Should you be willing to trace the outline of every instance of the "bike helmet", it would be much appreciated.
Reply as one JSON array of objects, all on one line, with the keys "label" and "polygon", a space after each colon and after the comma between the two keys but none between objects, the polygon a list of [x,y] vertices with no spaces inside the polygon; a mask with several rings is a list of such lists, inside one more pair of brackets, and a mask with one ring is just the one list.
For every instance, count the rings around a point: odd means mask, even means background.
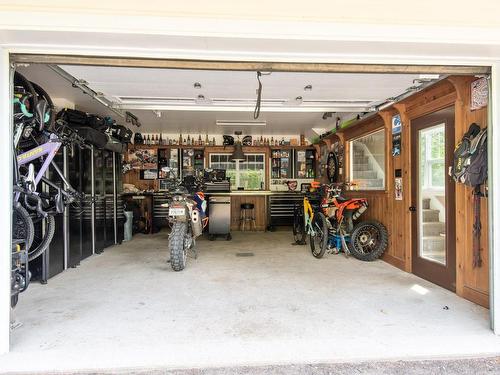
[{"label": "bike helmet", "polygon": [[229,135],[223,135],[223,145],[225,146],[229,146],[234,145],[234,137]]},{"label": "bike helmet", "polygon": [[242,145],[245,146],[251,146],[252,144],[252,136],[248,135],[244,137],[242,141]]},{"label": "bike helmet", "polygon": [[134,144],[143,144],[143,138],[142,134],[137,132],[136,134],[135,132],[134,139]]}]

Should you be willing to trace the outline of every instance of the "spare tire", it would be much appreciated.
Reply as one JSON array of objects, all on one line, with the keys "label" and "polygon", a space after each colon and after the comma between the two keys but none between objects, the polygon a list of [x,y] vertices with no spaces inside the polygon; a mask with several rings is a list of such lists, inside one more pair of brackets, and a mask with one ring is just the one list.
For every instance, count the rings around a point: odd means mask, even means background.
[{"label": "spare tire", "polygon": [[356,258],[363,261],[372,261],[380,258],[386,249],[388,244],[388,233],[386,227],[381,223],[374,220],[364,221],[356,224],[351,234],[350,241],[348,245],[351,254]]}]

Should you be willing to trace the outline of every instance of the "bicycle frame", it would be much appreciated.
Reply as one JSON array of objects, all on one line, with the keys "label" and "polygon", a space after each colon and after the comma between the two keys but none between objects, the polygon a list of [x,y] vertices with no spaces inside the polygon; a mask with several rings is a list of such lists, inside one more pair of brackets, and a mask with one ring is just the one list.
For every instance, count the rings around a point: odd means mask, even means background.
[{"label": "bicycle frame", "polygon": [[[50,139],[49,141],[30,150],[18,155],[16,159],[18,166],[22,166],[28,164],[33,161],[43,156],[47,156],[38,172],[35,176],[34,180],[35,188],[43,177],[53,160],[62,144],[55,135],[51,135]],[[56,166],[56,169],[61,176],[63,177],[60,171]],[[66,181],[62,180],[66,183]]]},{"label": "bicycle frame", "polygon": [[312,224],[314,217],[314,211],[310,203],[308,198],[305,196],[303,200],[304,216],[304,223],[306,234],[308,234],[313,236],[315,235],[315,231],[312,225]]}]

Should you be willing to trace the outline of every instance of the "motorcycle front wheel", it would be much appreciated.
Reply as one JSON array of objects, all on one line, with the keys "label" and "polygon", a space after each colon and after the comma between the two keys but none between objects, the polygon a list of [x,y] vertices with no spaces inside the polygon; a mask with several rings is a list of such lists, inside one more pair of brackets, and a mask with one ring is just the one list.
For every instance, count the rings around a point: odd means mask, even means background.
[{"label": "motorcycle front wheel", "polygon": [[310,245],[311,251],[313,256],[317,258],[322,258],[325,253],[328,243],[328,225],[327,220],[324,214],[320,212],[315,212],[313,220],[312,225],[314,232],[310,234]]},{"label": "motorcycle front wheel", "polygon": [[383,224],[374,220],[369,221],[364,221],[357,224],[352,231],[350,241],[348,245],[351,254],[356,258],[363,261],[373,261],[381,257],[381,256],[386,249],[388,244],[388,234],[387,230]]},{"label": "motorcycle front wheel", "polygon": [[172,229],[169,238],[170,262],[171,266],[174,271],[181,271],[185,268],[186,264],[187,256],[187,250],[185,244],[185,238],[187,234],[187,223],[183,222],[176,222],[172,225]]}]

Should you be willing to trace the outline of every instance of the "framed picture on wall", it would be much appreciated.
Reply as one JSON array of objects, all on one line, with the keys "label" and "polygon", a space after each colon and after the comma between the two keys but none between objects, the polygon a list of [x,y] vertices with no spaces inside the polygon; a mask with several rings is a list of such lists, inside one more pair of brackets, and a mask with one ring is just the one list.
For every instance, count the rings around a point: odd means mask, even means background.
[{"label": "framed picture on wall", "polygon": [[156,169],[158,164],[157,149],[138,149],[140,150],[129,149],[127,157],[128,157],[128,161],[133,169]]},{"label": "framed picture on wall", "polygon": [[158,175],[158,170],[156,169],[144,169],[140,171],[140,179],[143,180],[153,180],[157,179]]},{"label": "framed picture on wall", "polygon": [[487,78],[483,77],[476,80],[471,83],[471,110],[476,110],[484,107],[488,105],[488,101],[489,91],[488,82]]}]

